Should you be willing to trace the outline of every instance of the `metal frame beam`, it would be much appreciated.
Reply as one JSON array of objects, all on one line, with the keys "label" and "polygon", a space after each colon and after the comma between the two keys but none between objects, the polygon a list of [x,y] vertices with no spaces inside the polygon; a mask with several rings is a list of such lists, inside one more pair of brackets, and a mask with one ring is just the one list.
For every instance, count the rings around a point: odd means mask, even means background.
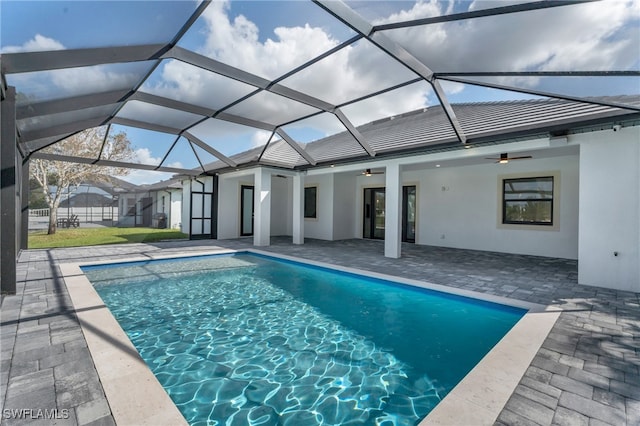
[{"label": "metal frame beam", "polygon": [[477,18],[529,11],[569,5],[586,2],[597,1],[600,0],[556,0],[552,1],[546,0],[532,2],[478,10],[447,15],[417,19],[408,21],[377,25],[372,28],[374,32],[401,28],[405,28],[445,22],[449,22]]},{"label": "metal frame beam", "polygon": [[181,134],[183,130],[178,128],[145,122],[137,120],[130,119],[119,117],[114,117],[111,121],[112,124],[118,124],[126,126],[136,127],[149,130],[166,133],[177,135]]},{"label": "metal frame beam", "polygon": [[127,96],[132,92],[128,89],[122,89],[67,98],[40,102],[23,105],[16,108],[16,120],[46,115],[73,111],[119,103],[125,100]]},{"label": "metal frame beam", "polygon": [[334,113],[347,130],[356,140],[361,146],[369,155],[369,156],[374,157],[376,154],[375,150],[370,146],[363,136],[357,129],[348,119],[340,109],[335,109]]},{"label": "metal frame beam", "polygon": [[137,91],[130,96],[128,100],[132,101],[134,100],[152,104],[203,116],[213,116],[217,111],[212,109],[189,103],[173,99],[144,92]]},{"label": "metal frame beam", "polygon": [[260,121],[255,120],[232,114],[225,112],[221,112],[210,118],[218,119],[242,125],[256,128],[268,131],[274,131],[277,126],[267,123]]},{"label": "metal frame beam", "polygon": [[315,159],[314,159],[287,134],[282,128],[276,129],[276,133],[288,144],[310,164],[315,166],[317,163]]},{"label": "metal frame beam", "polygon": [[54,161],[60,161],[109,167],[125,168],[147,170],[165,172],[195,176],[201,174],[201,171],[193,169],[184,169],[168,167],[160,167],[153,165],[123,162],[108,160],[100,160],[97,162],[91,158],[87,158],[61,155],[39,152],[34,154],[30,157],[38,159],[44,159]]},{"label": "metal frame beam", "polygon": [[109,119],[105,116],[101,116],[80,121],[76,121],[69,123],[65,123],[58,125],[36,130],[21,132],[21,142],[26,142],[65,134],[69,135],[86,129],[103,125]]},{"label": "metal frame beam", "polygon": [[198,146],[209,153],[216,157],[221,161],[228,165],[230,167],[236,167],[237,163],[234,161],[210,146],[205,142],[200,139],[187,131],[182,134],[186,138],[192,143]]},{"label": "metal frame beam", "polygon": [[605,106],[631,110],[634,111],[640,111],[640,106],[636,106],[625,104],[621,104],[613,102],[608,102],[591,98],[585,98],[574,96],[560,94],[553,92],[549,92],[527,89],[510,86],[482,82],[472,81],[461,78],[439,77],[438,80],[442,80],[455,82],[503,90],[551,98]]},{"label": "metal frame beam", "polygon": [[421,77],[432,85],[455,133],[462,144],[466,142],[467,138],[457,118],[440,85],[433,78],[434,72],[399,44],[389,38],[385,34],[378,32],[373,33],[373,27],[363,18],[341,1],[335,0],[312,0],[319,6],[356,31],[360,33],[382,50]]},{"label": "metal frame beam", "polygon": [[15,109],[16,91],[14,87],[7,87],[5,94],[5,98],[1,100],[0,105],[0,203],[0,241],[1,245],[0,254],[0,291],[4,294],[16,294],[16,269],[17,255],[16,234],[17,230],[16,173],[16,161],[17,157],[16,148],[16,132]]},{"label": "metal frame beam", "polygon": [[240,69],[183,48],[178,46],[175,46],[163,55],[161,59],[165,59],[169,58],[178,60],[215,73],[258,88],[265,89],[270,85],[270,81],[263,78]]},{"label": "metal frame beam", "polygon": [[7,74],[22,73],[81,67],[85,67],[116,63],[136,62],[160,59],[166,49],[166,44],[150,44],[146,45],[107,47],[50,51],[10,53],[2,55],[2,73]]}]

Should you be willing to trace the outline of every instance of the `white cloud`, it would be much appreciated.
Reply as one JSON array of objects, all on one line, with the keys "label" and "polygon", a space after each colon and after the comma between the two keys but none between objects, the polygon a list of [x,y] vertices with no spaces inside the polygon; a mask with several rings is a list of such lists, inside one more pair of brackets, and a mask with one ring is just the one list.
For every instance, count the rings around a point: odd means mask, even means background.
[{"label": "white cloud", "polygon": [[[135,156],[133,162],[141,164],[158,166],[162,160],[162,157],[154,157],[151,151],[147,148],[139,148],[135,150]],[[175,161],[162,165],[165,167],[184,168],[183,163],[179,161]]]},{"label": "white cloud", "polygon": [[32,52],[37,51],[44,51],[61,50],[66,49],[64,45],[58,41],[40,34],[36,34],[33,39],[26,41],[23,45],[19,46],[6,46],[2,49],[2,53]]},{"label": "white cloud", "polygon": [[146,170],[132,170],[129,174],[120,178],[128,182],[138,185],[151,184],[164,180],[171,178],[175,174],[171,173],[161,172]]},{"label": "white cloud", "polygon": [[[324,29],[310,26],[280,27],[273,29],[273,34],[261,34],[262,29],[242,15],[229,19],[230,2],[212,2],[203,14],[206,24],[205,39],[199,51],[203,54],[233,66],[270,79],[279,77],[305,62],[336,46],[339,42]],[[281,83],[331,102],[339,103],[416,77],[402,66],[364,40],[356,46],[350,46],[315,64],[310,70],[299,73]],[[163,71],[164,82],[155,86],[159,90],[170,91],[185,99],[204,101],[204,97],[233,100],[232,92],[239,89],[230,86],[229,81],[209,82],[214,84],[205,85],[207,73],[174,61],[166,65]],[[249,117],[268,117],[275,122],[280,116],[289,117],[292,111],[290,102],[273,102],[273,97],[249,106],[242,104],[230,111]],[[398,113],[422,107],[428,105],[427,92],[423,91],[409,96],[395,99],[393,107],[380,103],[369,103],[370,117],[376,117],[380,114],[371,110],[371,105]],[[367,115],[367,109],[362,108],[358,113],[358,122],[362,115]],[[209,96],[215,92],[216,97]]]},{"label": "white cloud", "polygon": [[151,151],[147,148],[139,148],[135,150],[135,157],[134,162],[142,164],[151,165],[158,165],[163,158],[157,157],[153,157]]},{"label": "white cloud", "polygon": [[252,148],[262,146],[268,142],[270,137],[271,137],[271,132],[266,131],[262,130],[257,130],[251,137]]},{"label": "white cloud", "polygon": [[[121,178],[129,182],[137,185],[150,184],[163,180],[171,178],[175,173],[160,172],[151,170],[131,170],[130,173]],[[139,148],[135,150],[134,163],[157,166],[163,158],[160,157],[154,157],[151,151],[147,148]],[[184,168],[181,162],[177,161],[166,165],[166,167],[180,168]]]},{"label": "white cloud", "polygon": [[[612,0],[612,1],[570,5],[556,8],[432,25],[388,32],[389,36],[402,45],[434,71],[511,71],[534,70],[555,71],[628,69],[636,62],[639,44],[637,37],[637,21],[640,17],[640,8],[638,0]],[[407,18],[417,17],[426,4],[418,4],[402,14]],[[636,32],[636,37],[625,35],[634,28]],[[537,84],[536,79],[527,79],[525,84]],[[503,83],[514,83],[514,79],[502,79]]]}]

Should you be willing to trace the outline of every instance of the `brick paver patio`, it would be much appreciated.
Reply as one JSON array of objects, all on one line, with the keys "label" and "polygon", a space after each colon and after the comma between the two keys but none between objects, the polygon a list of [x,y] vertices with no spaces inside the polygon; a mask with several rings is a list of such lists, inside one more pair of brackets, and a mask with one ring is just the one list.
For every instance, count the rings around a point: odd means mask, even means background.
[{"label": "brick paver patio", "polygon": [[[383,256],[383,243],[379,241],[353,240],[330,242],[309,239],[303,246],[290,245],[290,238],[272,238],[272,245],[260,249],[304,258],[414,279],[557,307],[562,314],[498,418],[497,425],[640,425],[640,294],[577,285],[577,261],[412,245],[404,245],[402,259],[388,259]],[[100,425],[114,424],[110,409],[57,265],[61,263],[124,258],[149,254],[170,254],[224,247],[233,249],[251,247],[251,239],[219,241],[190,241],[25,251],[19,257],[17,295],[3,297],[0,330],[2,424],[52,424],[42,416],[56,415],[55,424]],[[19,414],[28,419],[16,419]]]}]

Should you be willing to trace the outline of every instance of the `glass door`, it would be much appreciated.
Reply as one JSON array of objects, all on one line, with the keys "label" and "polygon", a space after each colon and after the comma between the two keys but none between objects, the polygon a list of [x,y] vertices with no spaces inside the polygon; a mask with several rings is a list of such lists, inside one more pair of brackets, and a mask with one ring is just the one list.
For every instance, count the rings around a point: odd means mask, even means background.
[{"label": "glass door", "polygon": [[249,236],[253,235],[254,215],[254,186],[241,185],[241,205],[240,220],[241,224],[240,231],[240,236]]},{"label": "glass door", "polygon": [[415,243],[416,208],[416,186],[404,186],[403,189],[402,214],[402,242],[408,242]]},{"label": "glass door", "polygon": [[215,204],[214,193],[217,184],[211,181],[201,182],[197,180],[190,181],[190,191],[191,195],[190,202],[190,239],[213,239],[217,237],[216,222],[216,212],[217,208]]},{"label": "glass door", "polygon": [[363,234],[363,238],[376,239],[384,239],[385,233],[385,188],[364,188],[364,203]]}]

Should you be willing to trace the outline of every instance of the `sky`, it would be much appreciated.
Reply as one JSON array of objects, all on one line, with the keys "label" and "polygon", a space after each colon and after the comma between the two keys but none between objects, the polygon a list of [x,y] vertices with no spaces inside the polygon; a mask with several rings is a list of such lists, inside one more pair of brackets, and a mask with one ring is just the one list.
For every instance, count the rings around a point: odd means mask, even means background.
[{"label": "sky", "polygon": [[[640,70],[640,0],[607,0],[552,9],[387,31],[383,33],[436,72],[481,71],[521,71]],[[270,80],[279,78],[303,63],[353,37],[355,32],[309,1],[245,1],[214,1],[179,41],[180,46]],[[197,7],[197,1],[1,1],[0,47],[3,53],[169,42]],[[336,105],[413,79],[416,75],[365,40],[360,40],[279,83],[300,91]],[[108,90],[132,88],[152,69],[153,63],[143,62],[13,75],[7,78],[25,98],[44,100]],[[142,91],[218,109],[254,91],[253,87],[176,60],[163,60],[142,86]],[[424,1],[347,1],[348,5],[373,25],[481,9],[515,3],[503,1]],[[615,94],[640,94],[638,77],[601,78],[486,77],[475,81],[512,85],[580,96]],[[341,108],[351,122],[358,126],[369,121],[439,104],[429,84],[423,82]],[[126,131],[140,163],[180,167],[194,168],[199,163],[185,138],[123,126],[113,126],[112,131]],[[190,128],[190,132],[227,156],[267,143],[272,133],[267,131],[211,119]],[[264,91],[258,95],[230,108],[227,112],[277,125],[320,111]],[[198,122],[201,117],[139,102],[131,102],[118,112],[118,117],[143,119],[152,123],[183,128]],[[442,82],[450,103],[523,99],[531,96],[467,84]],[[305,143],[345,130],[332,114],[323,114],[282,128],[297,141]],[[135,183],[151,183],[171,175],[134,170],[126,179]],[[22,124],[36,129],[47,126],[47,120],[32,120]],[[204,164],[216,159],[198,148],[197,154]]]}]

